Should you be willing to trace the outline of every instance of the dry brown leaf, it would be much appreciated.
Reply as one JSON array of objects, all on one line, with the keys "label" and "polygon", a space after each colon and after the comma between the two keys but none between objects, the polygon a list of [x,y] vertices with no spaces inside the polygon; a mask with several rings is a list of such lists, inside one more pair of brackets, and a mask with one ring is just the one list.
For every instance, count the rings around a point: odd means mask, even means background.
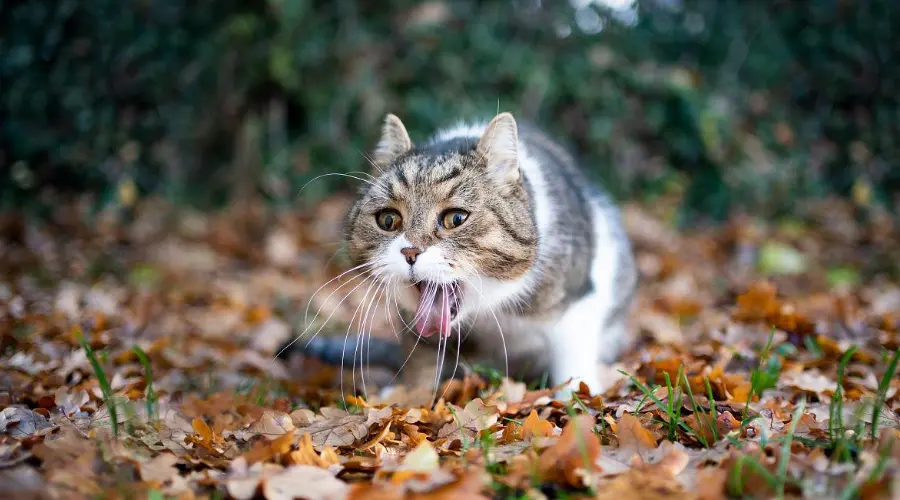
[{"label": "dry brown leaf", "polygon": [[685,491],[681,483],[674,479],[665,476],[638,470],[629,470],[612,478],[598,481],[594,486],[597,495],[593,499],[614,500],[642,500],[650,498],[661,500],[668,500],[697,499],[696,494]]},{"label": "dry brown leaf", "polygon": [[308,433],[316,450],[320,451],[326,446],[338,447],[353,445],[356,441],[366,438],[372,425],[379,423],[391,417],[392,411],[390,406],[379,410],[366,408],[363,414],[354,415],[335,408],[322,408],[321,413],[324,418],[316,420],[309,425],[298,429],[298,433]]},{"label": "dry brown leaf", "polygon": [[285,413],[269,410],[265,410],[262,415],[244,429],[234,432],[223,432],[223,437],[233,436],[242,441],[246,441],[260,435],[270,437],[276,437],[295,430],[295,427],[291,417]]},{"label": "dry brown leaf", "polygon": [[299,498],[306,500],[339,500],[347,498],[349,490],[349,485],[334,476],[331,472],[317,467],[305,465],[293,465],[263,480],[262,493],[267,500],[293,500]]},{"label": "dry brown leaf", "polygon": [[465,470],[448,473],[450,481],[427,491],[418,492],[409,490],[408,485],[391,482],[376,481],[372,484],[356,484],[351,487],[347,500],[394,500],[398,499],[421,500],[489,500],[490,496],[485,495],[484,490],[490,478],[483,469],[473,467]]},{"label": "dry brown leaf", "polygon": [[624,413],[617,423],[615,431],[619,441],[619,447],[623,449],[631,450],[635,453],[639,453],[644,450],[657,448],[657,444],[656,440],[652,433],[643,426],[638,418],[629,413]]},{"label": "dry brown leaf", "polygon": [[599,470],[597,460],[601,452],[601,443],[593,431],[594,425],[594,419],[586,415],[579,415],[569,420],[557,441],[540,455],[537,466],[537,473],[542,480],[556,482],[574,487],[583,487],[589,475]]},{"label": "dry brown leaf", "polygon": [[726,493],[725,487],[727,479],[727,470],[720,467],[714,468],[705,468],[698,471],[696,480],[698,500],[724,500]]},{"label": "dry brown leaf", "polygon": [[179,471],[174,467],[178,460],[173,454],[163,453],[151,460],[140,464],[140,475],[142,480],[155,483],[162,483],[177,475]]},{"label": "dry brown leaf", "polygon": [[464,408],[460,409],[456,406],[453,422],[447,423],[438,433],[438,438],[459,439],[473,439],[477,433],[495,424],[499,418],[499,415],[496,407],[486,406],[480,398],[476,398],[469,402]]},{"label": "dry brown leaf", "polygon": [[273,439],[264,438],[254,444],[253,448],[241,456],[246,460],[249,465],[261,461],[269,461],[275,457],[287,454],[290,450],[293,444],[295,431],[292,430],[284,434]]},{"label": "dry brown leaf", "polygon": [[683,471],[689,462],[690,458],[684,449],[680,444],[674,446],[671,442],[666,442],[665,450],[661,450],[664,454],[660,460],[653,462],[648,462],[637,455],[633,456],[632,461],[632,468],[653,474],[661,475],[670,478],[674,478]]},{"label": "dry brown leaf", "polygon": [[[684,418],[685,423],[703,437],[707,443],[714,443],[716,439],[723,437],[730,432],[740,428],[740,421],[731,413],[727,411],[718,414],[714,420],[710,414],[701,412],[702,413],[690,415]],[[715,434],[712,430],[715,429]]]},{"label": "dry brown leaf", "polygon": [[22,439],[28,437],[45,430],[55,427],[47,418],[39,413],[28,409],[16,407],[7,407],[0,412],[0,433],[6,433],[15,438]]}]

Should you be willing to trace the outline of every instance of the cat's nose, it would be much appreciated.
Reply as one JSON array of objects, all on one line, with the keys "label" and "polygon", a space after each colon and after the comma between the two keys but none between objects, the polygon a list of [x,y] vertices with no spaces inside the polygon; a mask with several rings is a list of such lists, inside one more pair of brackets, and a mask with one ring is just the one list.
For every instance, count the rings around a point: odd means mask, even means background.
[{"label": "cat's nose", "polygon": [[407,247],[400,250],[400,251],[406,259],[407,263],[411,265],[415,264],[418,255],[422,254],[422,250],[416,247]]}]

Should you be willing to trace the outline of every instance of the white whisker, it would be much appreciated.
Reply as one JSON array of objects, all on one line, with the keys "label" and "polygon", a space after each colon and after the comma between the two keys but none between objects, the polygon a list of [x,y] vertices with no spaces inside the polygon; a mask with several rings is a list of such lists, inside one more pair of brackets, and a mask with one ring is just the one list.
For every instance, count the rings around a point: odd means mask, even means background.
[{"label": "white whisker", "polygon": [[362,178],[349,174],[336,172],[332,172],[319,175],[309,181],[302,186],[295,196],[295,197],[299,197],[307,186],[313,182],[320,179],[324,177],[335,176],[345,177],[357,180],[368,184],[374,187],[376,183],[370,180]]},{"label": "white whisker", "polygon": [[[332,312],[310,339],[307,343],[307,345],[322,331],[329,321],[349,296],[365,282],[367,278],[364,278],[361,282],[347,293],[338,303]],[[294,344],[305,336],[311,325],[307,324],[303,331],[295,338],[278,352],[273,359],[275,359]],[[361,276],[374,272],[376,270],[372,269],[361,272],[333,291],[325,300],[329,298],[342,288]],[[315,321],[318,315],[321,310],[321,306],[312,320]]]}]

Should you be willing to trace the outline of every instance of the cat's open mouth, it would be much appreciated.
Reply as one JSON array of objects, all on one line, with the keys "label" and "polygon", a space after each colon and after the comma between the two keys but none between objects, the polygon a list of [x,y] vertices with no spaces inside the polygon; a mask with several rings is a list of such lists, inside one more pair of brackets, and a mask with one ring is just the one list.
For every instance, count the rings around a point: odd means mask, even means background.
[{"label": "cat's open mouth", "polygon": [[456,318],[460,304],[459,289],[459,284],[455,282],[439,284],[427,281],[420,281],[415,284],[420,295],[415,317],[415,326],[419,335],[427,337],[439,332],[445,338],[450,336],[450,324]]}]

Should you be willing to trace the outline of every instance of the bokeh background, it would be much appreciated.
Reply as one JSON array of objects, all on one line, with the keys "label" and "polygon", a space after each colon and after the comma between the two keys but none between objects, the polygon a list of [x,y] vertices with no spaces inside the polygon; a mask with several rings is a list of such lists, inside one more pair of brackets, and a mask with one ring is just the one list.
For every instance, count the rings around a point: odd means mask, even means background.
[{"label": "bokeh background", "polygon": [[546,127],[578,153],[590,169],[620,199],[677,201],[676,220],[683,224],[744,210],[761,216],[790,212],[803,200],[835,195],[892,208],[897,202],[900,117],[896,33],[900,27],[900,5],[893,1],[588,0],[425,1],[281,0],[242,2],[231,0],[91,0],[3,1],[0,5],[0,198],[3,208],[24,207],[37,213],[71,195],[88,195],[97,206],[153,195],[208,210],[240,198],[263,198],[278,208],[295,208],[352,185],[353,181],[332,175],[299,189],[320,173],[359,171],[386,111],[401,115],[416,140],[437,126],[507,110]]}]

